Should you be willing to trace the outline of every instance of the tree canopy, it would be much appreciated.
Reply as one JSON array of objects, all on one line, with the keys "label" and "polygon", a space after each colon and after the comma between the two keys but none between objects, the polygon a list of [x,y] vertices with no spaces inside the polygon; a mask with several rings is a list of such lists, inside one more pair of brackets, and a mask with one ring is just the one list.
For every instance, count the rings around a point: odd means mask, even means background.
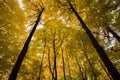
[{"label": "tree canopy", "polygon": [[[110,68],[117,71],[116,75],[120,79],[120,17],[120,0],[0,0],[0,79],[3,80],[61,80],[117,80],[114,76],[114,72],[110,72]],[[106,58],[101,53],[101,47],[105,54]],[[95,46],[97,42],[98,46]],[[111,67],[109,64],[110,61]],[[101,55],[103,56],[101,59]]]}]

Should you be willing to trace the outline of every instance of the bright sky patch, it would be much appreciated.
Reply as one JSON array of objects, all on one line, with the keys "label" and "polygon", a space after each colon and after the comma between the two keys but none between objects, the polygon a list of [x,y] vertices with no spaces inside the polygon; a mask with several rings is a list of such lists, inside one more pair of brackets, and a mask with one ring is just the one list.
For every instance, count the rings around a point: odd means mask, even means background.
[{"label": "bright sky patch", "polygon": [[24,3],[23,5],[22,0],[17,0],[19,5],[20,5],[20,7],[23,11],[24,9]]}]

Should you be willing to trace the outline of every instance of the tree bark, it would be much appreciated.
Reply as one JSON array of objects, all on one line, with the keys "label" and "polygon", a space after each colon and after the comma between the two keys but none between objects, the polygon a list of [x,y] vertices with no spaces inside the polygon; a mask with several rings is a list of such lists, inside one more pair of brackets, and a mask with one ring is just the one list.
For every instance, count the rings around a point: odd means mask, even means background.
[{"label": "tree bark", "polygon": [[120,78],[120,74],[119,73],[110,60],[106,54],[103,48],[102,48],[94,37],[90,30],[88,28],[85,23],[82,19],[74,8],[70,1],[71,0],[67,0],[69,5],[70,5],[70,6],[72,10],[76,16],[78,20],[79,20],[82,25],[82,27],[86,32],[86,33],[88,36],[93,46],[96,50],[99,55],[99,56],[103,62],[106,67],[108,71],[111,75],[114,80],[119,80]]},{"label": "tree bark", "polygon": [[106,29],[117,39],[120,43],[120,36],[109,27],[106,27]]},{"label": "tree bark", "polygon": [[21,65],[25,56],[28,49],[29,44],[33,35],[40,20],[42,13],[44,10],[44,9],[43,7],[39,14],[35,24],[27,39],[20,53],[14,66],[10,75],[9,74],[9,79],[7,80],[16,80],[17,75],[19,71]]}]

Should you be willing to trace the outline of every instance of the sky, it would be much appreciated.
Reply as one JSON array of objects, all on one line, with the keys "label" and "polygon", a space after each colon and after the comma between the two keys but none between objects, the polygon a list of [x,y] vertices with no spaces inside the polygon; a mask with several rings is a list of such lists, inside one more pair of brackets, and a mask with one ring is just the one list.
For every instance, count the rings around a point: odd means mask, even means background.
[{"label": "sky", "polygon": [[[24,10],[24,3],[23,5],[22,0],[17,0],[19,4],[21,9]],[[43,28],[43,25],[41,24],[40,23],[37,27],[37,29]],[[32,28],[29,26],[28,28],[28,24],[26,28],[27,28],[27,32],[28,31]]]},{"label": "sky", "polygon": [[20,8],[24,10],[24,3],[23,5],[22,0],[17,0],[20,6]]}]

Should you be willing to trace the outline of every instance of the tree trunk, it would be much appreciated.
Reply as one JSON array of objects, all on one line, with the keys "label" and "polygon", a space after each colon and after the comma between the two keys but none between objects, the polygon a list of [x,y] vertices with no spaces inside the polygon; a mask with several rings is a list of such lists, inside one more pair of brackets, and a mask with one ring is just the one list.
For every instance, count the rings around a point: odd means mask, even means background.
[{"label": "tree trunk", "polygon": [[55,75],[54,79],[57,80],[57,64],[56,60],[57,56],[56,50],[55,39],[55,34],[54,36],[53,42],[53,46],[54,58],[54,69],[53,67],[54,77]]},{"label": "tree trunk", "polygon": [[43,7],[39,14],[35,24],[27,39],[20,53],[14,66],[10,75],[9,74],[9,79],[7,80],[16,80],[17,75],[19,71],[21,65],[25,56],[28,49],[29,44],[33,35],[40,20],[40,18],[42,14],[42,13],[44,10],[44,9]]},{"label": "tree trunk", "polygon": [[77,58],[77,56],[75,56],[76,61],[79,69],[79,71],[81,75],[82,80],[84,79],[84,76],[82,71],[82,67],[81,67]]},{"label": "tree trunk", "polygon": [[64,75],[64,80],[66,80],[66,76],[65,69],[65,63],[64,59],[63,50],[62,51],[62,57],[63,69],[63,75],[64,73],[63,77]]},{"label": "tree trunk", "polygon": [[45,37],[45,41],[44,48],[42,58],[40,65],[39,76],[38,75],[38,80],[41,80],[41,75],[43,66],[43,62],[45,53],[46,45],[46,39]]},{"label": "tree trunk", "polygon": [[51,67],[50,58],[50,49],[48,49],[48,57],[49,69],[52,76],[52,80],[54,80],[54,74]]},{"label": "tree trunk", "polygon": [[117,39],[120,43],[120,36],[109,27],[106,27],[106,29]]},{"label": "tree trunk", "polygon": [[111,75],[114,80],[119,80],[120,78],[120,74],[119,73],[110,60],[106,54],[103,48],[99,45],[97,41],[94,37],[91,32],[88,28],[85,23],[82,19],[78,14],[76,10],[74,8],[70,1],[71,0],[67,0],[69,5],[70,5],[70,6],[72,10],[76,16],[78,20],[79,20],[82,25],[83,29],[87,32],[86,33],[88,36],[93,46],[96,50],[98,52],[99,56],[103,62],[106,67],[108,71]]},{"label": "tree trunk", "polygon": [[69,71],[68,69],[69,73],[69,77],[70,79],[68,80],[72,80],[71,73],[71,72],[70,68],[71,70],[70,66],[68,53],[66,51],[66,55],[68,66]]},{"label": "tree trunk", "polygon": [[[84,55],[86,59],[88,62],[90,69],[91,67],[91,72],[93,77],[90,78],[93,80],[97,80],[97,74],[95,72],[94,67],[91,62],[87,54],[88,54],[86,46],[85,47],[85,42],[82,40],[83,49]],[[79,49],[81,46],[80,45],[80,41],[78,39],[79,45]]]}]

